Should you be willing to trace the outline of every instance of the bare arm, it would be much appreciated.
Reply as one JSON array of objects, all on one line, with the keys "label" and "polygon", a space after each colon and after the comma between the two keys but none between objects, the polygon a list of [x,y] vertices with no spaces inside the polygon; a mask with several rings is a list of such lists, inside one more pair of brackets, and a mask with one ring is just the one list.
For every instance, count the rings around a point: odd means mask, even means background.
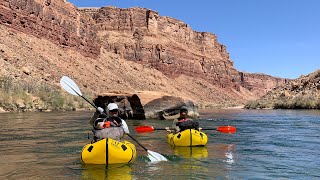
[{"label": "bare arm", "polygon": [[99,114],[98,112],[95,112],[90,119],[89,124],[93,126],[94,121],[98,118]]},{"label": "bare arm", "polygon": [[176,119],[173,121],[172,128],[176,131],[174,132],[179,132],[180,130],[179,126],[176,125],[177,122],[178,124],[178,119]]}]

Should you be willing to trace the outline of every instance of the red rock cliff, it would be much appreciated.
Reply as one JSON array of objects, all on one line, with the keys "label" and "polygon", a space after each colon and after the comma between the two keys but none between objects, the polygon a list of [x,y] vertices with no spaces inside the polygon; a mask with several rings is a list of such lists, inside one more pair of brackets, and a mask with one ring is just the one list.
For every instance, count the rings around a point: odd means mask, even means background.
[{"label": "red rock cliff", "polygon": [[259,97],[276,86],[285,82],[283,79],[271,77],[271,76],[259,74],[253,74],[238,72],[234,67],[233,63],[230,59],[226,47],[218,42],[216,35],[211,33],[194,31],[186,24],[173,18],[160,16],[157,12],[148,9],[140,8],[134,8],[124,9],[112,7],[106,7],[97,9],[82,9],[83,14],[89,14],[95,21],[96,27],[99,35],[102,47],[109,51],[120,55],[125,59],[148,65],[162,72],[170,77],[175,77],[181,74],[204,79],[223,88],[230,87],[240,91],[240,86],[247,88]]},{"label": "red rock cliff", "polygon": [[264,95],[269,91],[273,90],[274,88],[284,84],[290,81],[291,80],[286,79],[273,77],[269,75],[255,73],[251,73],[239,72],[240,76],[241,85],[250,91],[257,96],[260,97]]},{"label": "red rock cliff", "polygon": [[76,7],[64,0],[0,0],[0,23],[19,31],[34,35],[34,36],[47,39],[58,44],[81,52],[85,55],[94,57],[100,54],[100,45],[96,35],[96,31],[87,17],[81,16]]},{"label": "red rock cliff", "polygon": [[124,9],[112,7],[106,7],[98,9],[82,9],[83,14],[89,14],[95,20],[98,33],[102,43],[102,47],[109,51],[116,53],[128,60],[150,65],[150,66],[159,70],[170,77],[175,77],[181,74],[208,79],[213,83],[218,84],[222,87],[233,86],[239,90],[240,77],[238,71],[234,68],[233,63],[230,59],[225,46],[218,43],[216,35],[210,33],[193,31],[188,25],[178,20],[168,17],[159,16],[158,12],[142,8],[134,8]]},{"label": "red rock cliff", "polygon": [[[15,64],[19,63],[46,74],[47,80],[51,77],[58,79],[64,74],[70,74],[77,78],[89,89],[88,83],[101,92],[112,89],[119,91],[138,91],[142,90],[163,92],[186,97],[208,104],[238,104],[261,96],[278,85],[284,83],[285,79],[275,78],[267,75],[243,73],[236,70],[230,58],[225,46],[218,42],[216,35],[210,33],[193,31],[187,24],[173,18],[160,16],[157,12],[142,8],[131,8],[125,9],[110,7],[83,9],[79,9],[64,0],[1,0],[0,5],[0,23],[8,28],[39,38],[39,42],[45,43],[41,40],[48,40],[59,46],[55,52],[46,52],[47,47],[40,48],[37,43],[30,43],[29,49],[13,50],[17,47],[26,46],[21,42],[29,42],[28,38],[14,33],[10,39],[18,44],[14,46],[7,42],[6,37],[2,37],[5,47],[0,52],[7,67],[20,68]],[[57,50],[61,47],[79,52],[89,58],[80,57],[74,52]],[[106,85],[110,78],[119,82],[111,87]],[[14,52],[22,56],[17,59],[11,52]],[[32,54],[42,54],[38,60]],[[100,78],[108,75],[109,79]],[[4,33],[8,33],[5,29],[1,29]],[[44,63],[49,65],[39,67]],[[124,58],[126,63],[121,63]],[[13,75],[17,78],[21,75]],[[52,45],[47,45],[52,49]],[[13,37],[17,37],[16,41]]]}]

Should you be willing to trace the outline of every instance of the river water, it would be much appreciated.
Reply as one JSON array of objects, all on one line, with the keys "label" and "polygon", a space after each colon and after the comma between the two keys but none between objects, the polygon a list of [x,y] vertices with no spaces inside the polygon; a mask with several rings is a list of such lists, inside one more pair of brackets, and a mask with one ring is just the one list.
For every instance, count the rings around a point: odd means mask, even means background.
[{"label": "river water", "polygon": [[181,148],[175,148],[168,145],[165,140],[166,132],[160,130],[146,134],[138,134],[134,131],[134,127],[142,125],[150,125],[159,128],[171,125],[171,121],[161,120],[131,120],[127,121],[133,136],[148,149],[165,155],[170,161],[155,163],[150,163],[146,156],[146,152],[136,144],[138,156],[135,163],[107,166],[101,165],[83,165],[80,160],[80,154],[83,146],[89,142],[88,133],[92,139],[88,122],[91,112],[59,112],[37,113],[0,113],[0,145],[1,149],[0,162],[0,179],[130,179],[320,179],[320,111],[285,110],[207,110],[202,112],[199,120],[201,127],[214,127],[226,125],[236,126],[238,131],[234,134],[224,134],[214,130],[206,131],[209,139],[207,147]]}]

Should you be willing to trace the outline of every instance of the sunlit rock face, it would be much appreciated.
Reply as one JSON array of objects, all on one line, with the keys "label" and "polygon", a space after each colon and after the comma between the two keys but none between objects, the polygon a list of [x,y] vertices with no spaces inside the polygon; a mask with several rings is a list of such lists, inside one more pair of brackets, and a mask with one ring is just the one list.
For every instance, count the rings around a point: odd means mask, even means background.
[{"label": "sunlit rock face", "polygon": [[96,31],[95,26],[92,25],[93,21],[89,18],[81,15],[81,14],[75,6],[63,0],[2,0],[0,3],[0,22],[10,28],[33,35],[40,38],[44,38],[62,46],[79,51],[84,55],[94,57],[100,54],[100,45],[96,35]]},{"label": "sunlit rock face", "polygon": [[219,43],[215,34],[204,32],[196,32],[183,22],[173,18],[161,16],[156,12],[145,8],[132,8],[124,9],[112,7],[102,7],[104,8],[85,9],[80,10],[94,19],[102,47],[108,51],[119,55],[125,59],[147,65],[160,71],[166,75],[173,78],[181,74],[208,80],[212,83],[222,88],[233,89],[240,91],[240,86],[247,87],[255,94],[259,96],[264,94],[276,86],[285,82],[283,79],[260,74],[253,74],[238,72],[234,67],[234,65],[230,58],[225,46]]},{"label": "sunlit rock face", "polygon": [[219,43],[216,35],[212,33],[195,31],[187,24],[179,20],[169,17],[160,16],[158,12],[143,8],[132,8],[124,9],[112,7],[92,8],[78,8],[64,0],[1,0],[0,5],[0,29],[1,33],[0,62],[1,67],[0,74],[5,74],[18,80],[23,79],[30,82],[41,82],[50,83],[59,88],[56,82],[64,75],[68,75],[75,79],[85,91],[97,95],[113,91],[134,93],[138,91],[150,91],[184,99],[190,99],[197,105],[201,104],[205,107],[220,106],[231,106],[242,104],[250,99],[256,99],[275,87],[284,83],[287,80],[266,75],[240,72],[235,69],[233,62],[230,58],[225,46]]}]

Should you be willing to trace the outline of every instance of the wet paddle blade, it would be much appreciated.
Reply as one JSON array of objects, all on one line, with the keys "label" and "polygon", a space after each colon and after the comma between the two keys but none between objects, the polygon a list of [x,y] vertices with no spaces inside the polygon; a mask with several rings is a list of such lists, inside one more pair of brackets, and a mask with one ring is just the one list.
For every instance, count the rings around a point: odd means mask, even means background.
[{"label": "wet paddle blade", "polygon": [[80,96],[82,96],[82,94],[79,88],[73,80],[66,76],[63,76],[60,81],[60,84],[64,90],[73,95]]},{"label": "wet paddle blade", "polygon": [[155,130],[153,126],[139,126],[135,128],[136,130],[136,132],[140,133],[144,133],[153,132]]},{"label": "wet paddle blade", "polygon": [[148,158],[149,158],[151,162],[166,161],[168,161],[164,156],[156,152],[148,150],[147,153],[148,151]]},{"label": "wet paddle blade", "polygon": [[236,131],[236,127],[232,126],[221,126],[217,128],[217,131],[224,133],[235,133]]}]

